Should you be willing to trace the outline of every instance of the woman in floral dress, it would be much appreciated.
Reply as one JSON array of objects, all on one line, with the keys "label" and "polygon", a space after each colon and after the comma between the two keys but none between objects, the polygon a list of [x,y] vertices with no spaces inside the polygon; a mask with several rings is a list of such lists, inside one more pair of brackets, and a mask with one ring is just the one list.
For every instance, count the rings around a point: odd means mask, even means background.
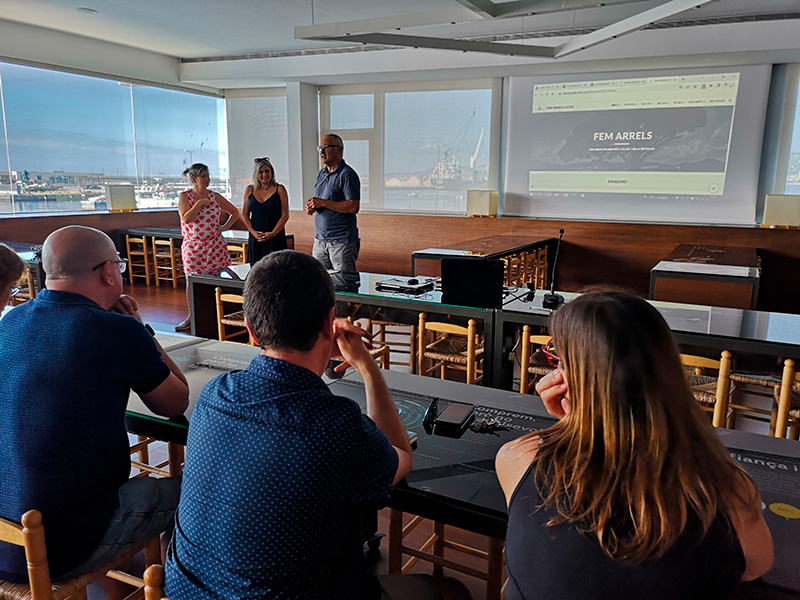
[{"label": "woman in floral dress", "polygon": [[[178,208],[181,219],[181,226],[183,239],[181,251],[185,274],[208,275],[216,276],[231,263],[226,241],[221,232],[228,229],[239,219],[240,211],[224,197],[208,189],[210,178],[208,167],[201,163],[195,163],[183,172],[184,176],[188,176],[193,184],[192,188],[181,193]],[[175,327],[176,331],[185,331],[191,328],[190,318]],[[229,216],[224,224],[220,225],[220,217],[223,212]]]}]

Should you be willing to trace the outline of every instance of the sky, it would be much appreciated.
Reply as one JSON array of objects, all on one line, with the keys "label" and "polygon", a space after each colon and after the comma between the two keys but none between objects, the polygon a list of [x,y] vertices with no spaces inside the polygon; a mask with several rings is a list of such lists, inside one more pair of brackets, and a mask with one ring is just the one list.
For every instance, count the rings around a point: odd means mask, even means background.
[{"label": "sky", "polygon": [[[189,161],[208,163],[213,169],[220,164],[217,148],[223,142],[222,153],[227,152],[225,135],[220,133],[220,115],[224,107],[221,99],[155,88],[129,85],[101,79],[8,64],[0,64],[6,131],[0,130],[7,138],[12,170],[84,172],[129,175],[135,175],[133,120],[131,112],[131,89],[133,94],[137,148],[140,175],[179,175]],[[8,165],[4,142],[0,142],[0,166],[5,171]]]}]

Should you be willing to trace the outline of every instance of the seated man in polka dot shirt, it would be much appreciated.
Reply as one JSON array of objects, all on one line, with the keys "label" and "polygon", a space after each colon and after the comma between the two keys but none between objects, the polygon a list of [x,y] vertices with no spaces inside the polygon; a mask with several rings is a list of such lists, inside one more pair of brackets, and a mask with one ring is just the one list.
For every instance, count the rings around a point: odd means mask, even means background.
[{"label": "seated man in polka dot shirt", "polygon": [[[403,597],[442,598],[430,576],[383,577],[379,580],[362,569],[361,511],[377,509],[388,502],[393,484],[411,472],[412,456],[408,437],[380,372],[361,339],[365,332],[350,323],[334,321],[334,289],[324,266],[309,255],[289,250],[272,253],[254,265],[246,280],[244,308],[248,328],[262,350],[245,371],[224,374],[211,381],[201,393],[189,429],[186,462],[175,531],[166,566],[166,593],[171,600],[202,598],[370,599]],[[364,379],[368,414],[363,415],[355,401],[333,395],[321,378],[331,356],[342,354]]]}]

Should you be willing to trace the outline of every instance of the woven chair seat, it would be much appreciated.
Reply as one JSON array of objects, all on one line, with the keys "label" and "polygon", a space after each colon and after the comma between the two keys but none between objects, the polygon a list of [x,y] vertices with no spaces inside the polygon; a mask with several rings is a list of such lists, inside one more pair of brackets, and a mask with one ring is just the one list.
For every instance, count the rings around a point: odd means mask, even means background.
[{"label": "woven chair seat", "polygon": [[555,370],[555,367],[549,362],[544,354],[540,351],[536,351],[530,358],[528,368],[528,373],[538,375],[546,375]]},{"label": "woven chair seat", "polygon": [[714,405],[716,401],[716,389],[718,381],[717,377],[705,375],[698,375],[687,371],[687,380],[689,384],[690,390],[697,401],[706,405]]},{"label": "woven chair seat", "polygon": [[[429,344],[423,354],[425,358],[436,360],[445,360],[451,363],[461,365],[467,365],[467,339],[462,337],[454,338],[447,337]],[[484,351],[483,346],[476,348],[475,355],[476,359],[482,356]]]},{"label": "woven chair seat", "polygon": [[244,311],[239,311],[227,314],[222,317],[221,322],[227,325],[242,327],[245,327]]},{"label": "woven chair seat", "polygon": [[[64,581],[52,580],[53,600],[62,599],[85,589],[87,585],[102,578],[110,570],[114,570],[126,564],[129,560],[143,549],[145,545],[144,543],[121,555],[114,560],[91,572],[78,577]],[[32,597],[29,584],[22,584],[12,583],[0,580],[0,600],[32,600]]]}]

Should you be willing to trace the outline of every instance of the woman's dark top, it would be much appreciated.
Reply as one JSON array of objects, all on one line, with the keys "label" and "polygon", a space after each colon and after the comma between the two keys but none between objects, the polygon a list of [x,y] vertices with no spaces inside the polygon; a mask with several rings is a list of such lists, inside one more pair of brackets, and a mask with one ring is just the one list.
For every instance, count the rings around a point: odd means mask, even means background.
[{"label": "woman's dark top", "polygon": [[506,546],[509,581],[506,596],[508,600],[533,599],[560,600],[590,599],[637,600],[721,599],[730,597],[738,588],[745,565],[744,556],[735,531],[719,516],[706,535],[700,540],[702,528],[697,519],[690,520],[683,534],[676,543],[661,559],[634,566],[616,561],[605,555],[598,544],[568,523],[546,528],[546,522],[557,513],[553,508],[536,510],[541,502],[535,483],[532,466],[521,480],[510,501]]},{"label": "woman's dark top", "polygon": [[[282,216],[282,206],[281,199],[276,188],[275,192],[261,204],[251,192],[248,202],[249,218],[255,231],[271,232]],[[285,230],[281,229],[273,238],[259,243],[251,233],[248,240],[247,259],[248,263],[253,264],[271,252],[286,249],[287,245]]]}]

